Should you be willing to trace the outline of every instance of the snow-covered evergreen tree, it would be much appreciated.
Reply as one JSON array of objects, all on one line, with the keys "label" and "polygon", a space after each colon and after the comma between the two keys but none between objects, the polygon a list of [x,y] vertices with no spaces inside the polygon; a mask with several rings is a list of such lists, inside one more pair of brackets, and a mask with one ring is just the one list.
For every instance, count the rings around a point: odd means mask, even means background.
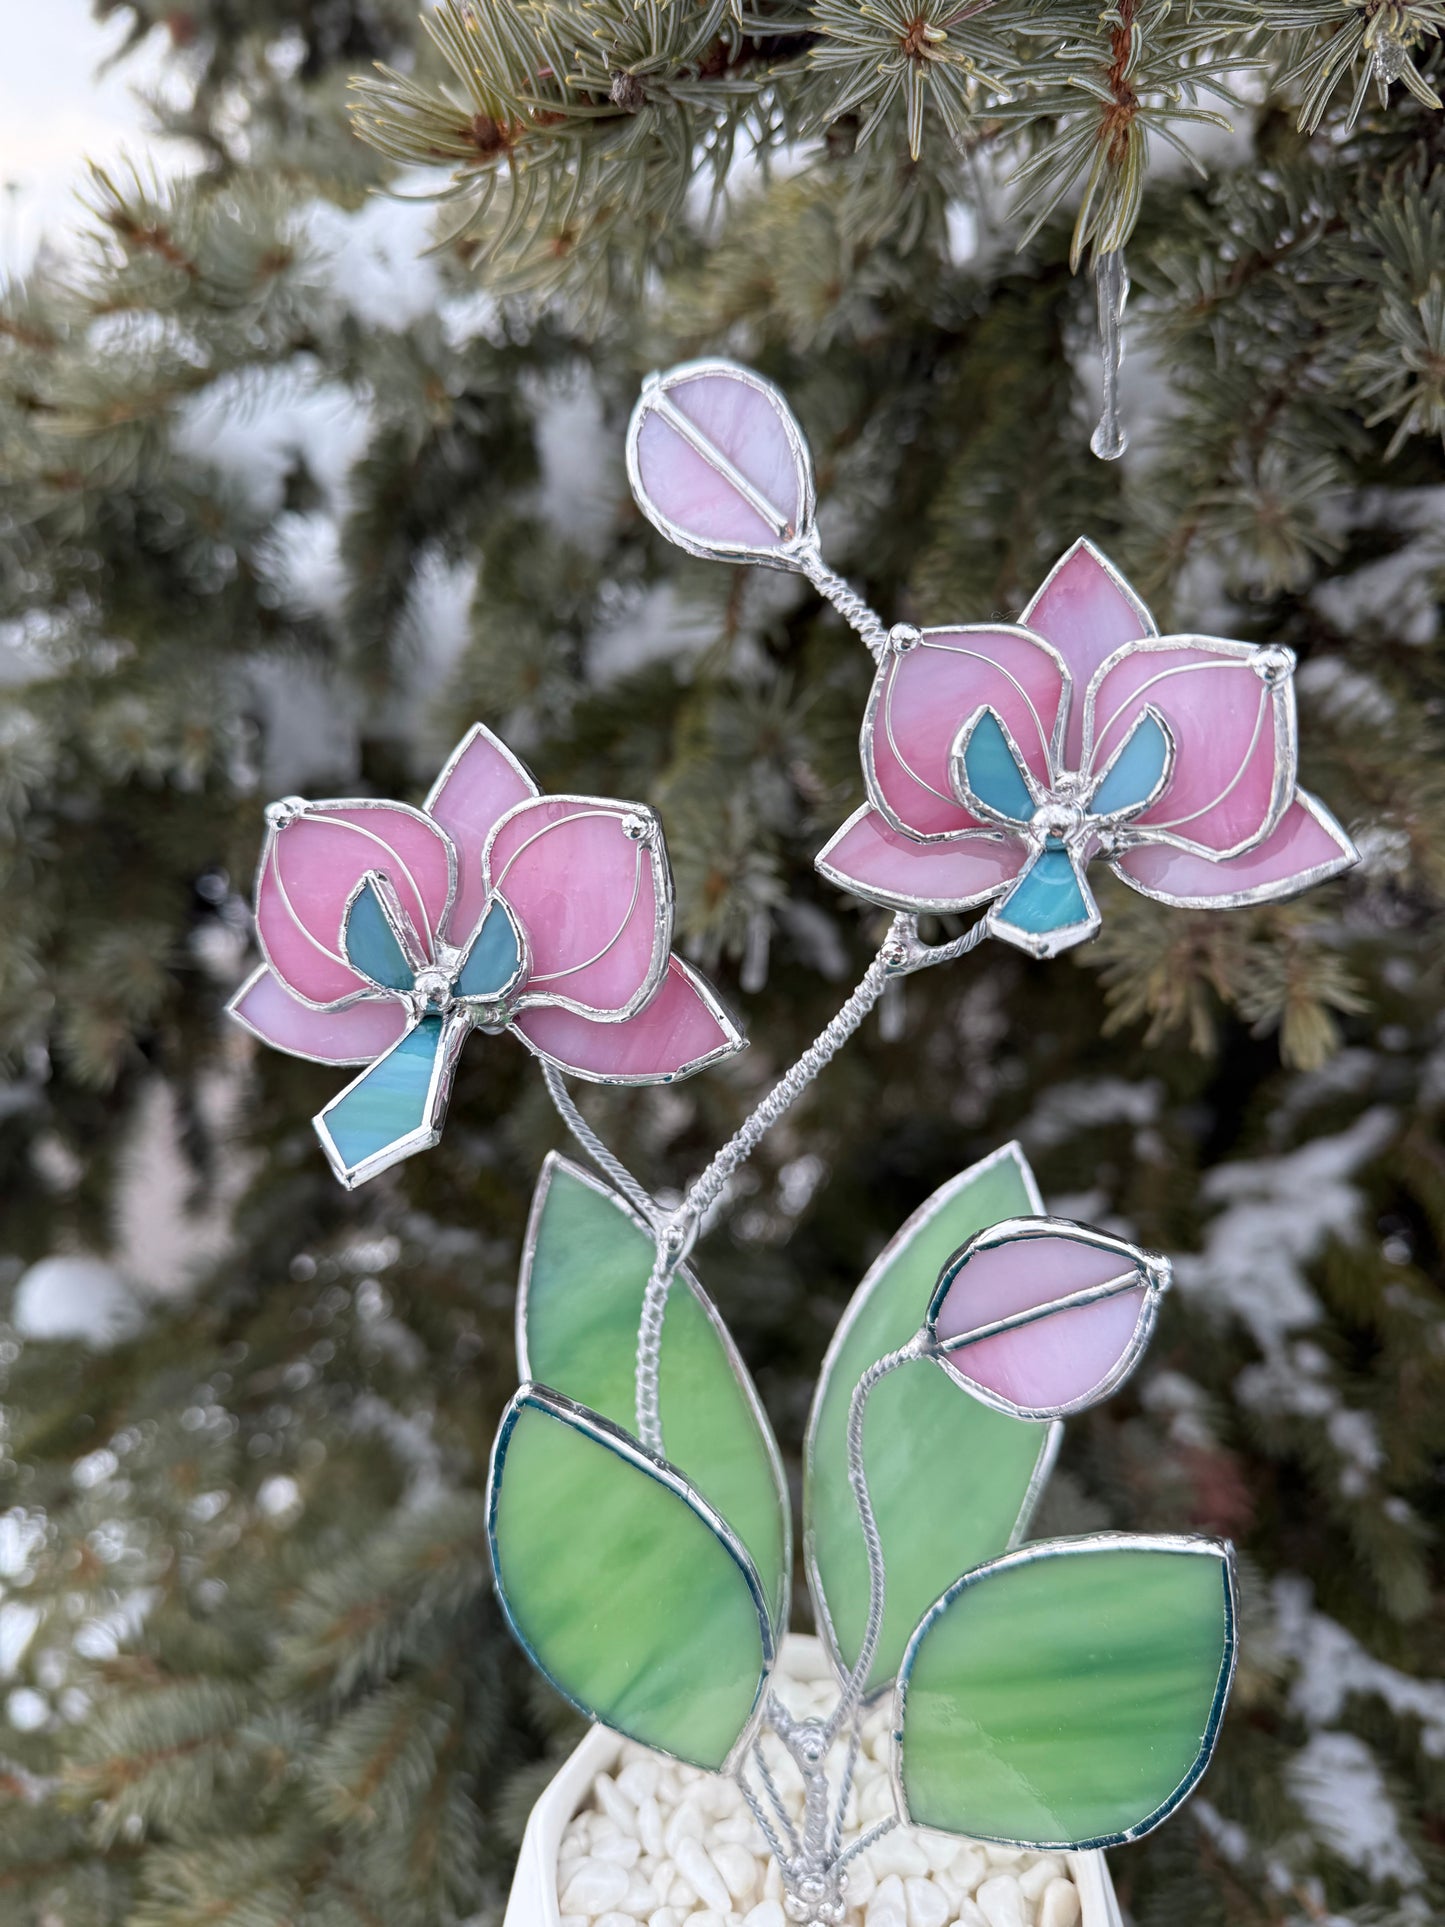
[{"label": "snow-covered evergreen tree", "polygon": [[[33,1927],[425,1927],[498,1919],[524,1814],[577,1728],[517,1662],[489,1593],[480,1504],[495,1417],[513,1384],[512,1289],[531,1180],[560,1129],[520,1052],[469,1057],[444,1145],[349,1197],[332,1181],[308,1125],[335,1075],[250,1048],[220,1013],[249,959],[249,877],[273,795],[422,795],[442,754],[477,716],[504,733],[552,788],[643,797],[663,814],[679,889],[679,940],[731,994],[753,1048],[676,1091],[590,1095],[588,1114],[653,1186],[682,1185],[831,1013],[878,939],[877,920],[819,882],[812,855],[860,795],[855,735],[871,665],[837,618],[788,578],[715,569],[668,551],[632,507],[620,451],[642,373],[688,352],[733,351],[784,383],[817,451],[830,554],[890,620],[971,621],[1018,613],[1044,568],[1081,531],[1106,545],[1170,625],[1285,643],[1299,653],[1305,777],[1357,836],[1362,866],[1297,906],[1197,917],[1106,890],[1101,941],[1045,966],[993,947],[906,984],[753,1163],[699,1259],[792,1454],[833,1319],[882,1241],[939,1182],[1010,1135],[1025,1143],[1051,1204],[1175,1253],[1180,1287],[1131,1391],[1072,1427],[1046,1507],[1049,1530],[1199,1526],[1236,1539],[1244,1567],[1244,1665],[1204,1791],[1157,1837],[1113,1857],[1119,1893],[1140,1927],[1430,1921],[1445,1907],[1445,1628],[1439,1604],[1445,1412],[1442,657],[1445,527],[1445,8],[1434,2],[886,0],[446,0],[418,26],[412,0],[95,0],[170,46],[177,85],[157,112],[194,165],[175,181],[96,177],[88,223],[0,299],[0,873],[1,1163],[0,1918]],[[1133,282],[1123,464],[1096,461],[1093,259],[1126,246]]]}]

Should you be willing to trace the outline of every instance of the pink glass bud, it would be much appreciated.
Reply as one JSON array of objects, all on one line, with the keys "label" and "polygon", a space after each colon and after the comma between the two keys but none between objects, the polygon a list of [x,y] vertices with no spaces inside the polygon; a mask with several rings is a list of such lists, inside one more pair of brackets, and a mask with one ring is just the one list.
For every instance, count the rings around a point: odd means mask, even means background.
[{"label": "pink glass bud", "polygon": [[1151,1333],[1160,1296],[1169,1279],[1168,1262],[1090,1228],[1061,1219],[1025,1218],[1004,1221],[973,1239],[944,1269],[930,1309],[927,1325],[945,1368],[982,1401],[1024,1419],[1064,1418],[1099,1401],[1123,1382],[1139,1359]]},{"label": "pink glass bud", "polygon": [[811,459],[799,426],[777,389],[750,370],[721,360],[683,364],[647,381],[633,414],[626,443],[629,479],[640,508],[666,538],[690,552],[709,559],[751,560],[782,567],[797,566],[785,550],[811,532],[814,506]]}]

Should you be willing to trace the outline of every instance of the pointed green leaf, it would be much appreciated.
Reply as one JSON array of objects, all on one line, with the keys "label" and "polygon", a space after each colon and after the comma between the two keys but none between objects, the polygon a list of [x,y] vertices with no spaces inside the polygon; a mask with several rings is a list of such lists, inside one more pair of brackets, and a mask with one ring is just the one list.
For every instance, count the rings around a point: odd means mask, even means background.
[{"label": "pointed green leaf", "polygon": [[899,1773],[907,1815],[917,1825],[979,1838],[1050,1848],[1108,1847],[1139,1837],[1167,1818],[1207,1767],[1232,1676],[1236,1647],[1236,1606],[1231,1548],[1211,1539],[1100,1536],[1033,1545],[963,1576],[925,1616],[903,1657],[898,1688]]},{"label": "pointed green leaf", "polygon": [[[1056,1427],[1012,1418],[975,1401],[943,1367],[920,1359],[901,1367],[877,1384],[869,1397],[864,1430],[865,1469],[884,1548],[887,1582],[884,1624],[869,1684],[874,1692],[893,1678],[904,1648],[921,1614],[958,1573],[1005,1550],[1023,1530],[1046,1473]],[[862,1532],[847,1475],[846,1432],[851,1391],[866,1369],[919,1332],[946,1259],[978,1231],[1011,1216],[1041,1213],[1042,1199],[1020,1148],[1012,1143],[949,1181],[912,1216],[867,1273],[842,1320],[824,1365],[810,1420],[806,1450],[805,1507],[809,1576],[820,1632],[845,1668],[856,1662],[866,1621],[869,1576]]]},{"label": "pointed green leaf", "polygon": [[[635,1422],[635,1368],[639,1314],[654,1255],[653,1237],[619,1196],[555,1153],[546,1162],[534,1198],[519,1289],[518,1320],[519,1376],[548,1386],[631,1432]],[[720,1318],[690,1271],[683,1267],[674,1280],[664,1323],[660,1376],[660,1405],[665,1455],[724,1517],[748,1550],[762,1580],[776,1632],[785,1630],[791,1574],[791,1534],[787,1491],[773,1435],[749,1377]]]},{"label": "pointed green leaf", "polygon": [[750,1735],[775,1651],[763,1591],[747,1553],[722,1520],[678,1473],[607,1422],[539,1387],[523,1386],[506,1410],[494,1452],[488,1509],[496,1589],[513,1630],[541,1671],[581,1710],[627,1736],[706,1769],[721,1770]]}]

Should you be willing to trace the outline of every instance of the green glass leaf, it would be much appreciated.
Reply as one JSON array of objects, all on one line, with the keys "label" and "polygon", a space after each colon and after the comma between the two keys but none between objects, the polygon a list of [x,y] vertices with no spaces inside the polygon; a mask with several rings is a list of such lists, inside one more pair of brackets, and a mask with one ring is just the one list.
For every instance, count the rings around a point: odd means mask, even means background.
[{"label": "green glass leaf", "polygon": [[722,1520],[677,1472],[604,1420],[539,1387],[524,1385],[506,1410],[494,1453],[487,1509],[496,1588],[512,1629],[539,1668],[580,1710],[626,1735],[699,1767],[720,1771],[749,1740],[775,1652],[764,1595],[748,1554]]},{"label": "green glass leaf", "polygon": [[[651,1234],[620,1197],[566,1159],[552,1153],[545,1163],[533,1202],[519,1287],[518,1310],[519,1377],[546,1385],[631,1432],[635,1422],[635,1367],[639,1314],[655,1251]],[[787,1489],[773,1435],[750,1378],[718,1314],[687,1268],[675,1277],[665,1317],[660,1370],[660,1410],[666,1456],[722,1515],[746,1547],[759,1574],[778,1635],[786,1626],[791,1574],[791,1528]]]},{"label": "green glass leaf", "polygon": [[1231,1547],[1209,1539],[1100,1536],[1033,1545],[963,1576],[924,1617],[904,1656],[898,1687],[899,1774],[905,1811],[914,1824],[971,1837],[1052,1848],[1107,1847],[1140,1837],[1164,1820],[1195,1784],[1208,1762],[1233,1674],[1237,1616]]},{"label": "green glass leaf", "polygon": [[[1060,1428],[995,1412],[971,1397],[941,1365],[922,1359],[901,1367],[877,1384],[868,1400],[864,1435],[865,1467],[884,1550],[887,1579],[885,1618],[868,1690],[874,1693],[891,1679],[920,1615],[962,1571],[1005,1550],[1021,1535],[1048,1469]],[[1037,1186],[1019,1147],[1012,1143],[943,1185],[903,1226],[860,1284],[828,1352],[810,1419],[804,1464],[807,1562],[819,1631],[844,1668],[856,1663],[866,1622],[869,1576],[863,1537],[847,1475],[846,1434],[851,1390],[869,1366],[907,1342],[923,1324],[940,1272],[949,1257],[975,1233],[1008,1217],[1043,1212]]]}]

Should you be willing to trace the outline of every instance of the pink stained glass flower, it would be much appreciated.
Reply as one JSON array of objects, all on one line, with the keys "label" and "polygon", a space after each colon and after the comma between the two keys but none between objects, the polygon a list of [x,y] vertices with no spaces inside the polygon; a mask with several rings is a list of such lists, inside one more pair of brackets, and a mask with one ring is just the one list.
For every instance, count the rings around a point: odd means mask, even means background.
[{"label": "pink stained glass flower", "polygon": [[1039,1217],[1007,1220],[977,1235],[944,1267],[928,1311],[927,1330],[940,1363],[974,1395],[997,1409],[1034,1420],[1066,1417],[1102,1400],[1129,1376],[1152,1334],[1161,1296],[1171,1280],[1169,1262],[1100,1231],[1062,1219]]},{"label": "pink stained glass flower", "polygon": [[1181,907],[1236,907],[1288,897],[1353,865],[1358,852],[1320,801],[1298,788],[1292,652],[1205,636],[1160,636],[1146,607],[1093,545],[1080,541],[1056,566],[1017,624],[893,633],[875,679],[860,739],[868,802],[843,824],[816,860],[825,877],[861,897],[906,911],[957,911],[988,904],[988,931],[1042,958],[1095,935],[1100,920],[1084,870],[1099,855],[1125,883],[1144,894]]},{"label": "pink stained glass flower", "polygon": [[493,733],[478,723],[452,754],[423,808],[367,799],[314,802],[292,797],[270,807],[255,896],[257,935],[265,961],[231,1001],[231,1014],[264,1043],[312,1061],[367,1067],[317,1116],[316,1128],[337,1176],[350,1188],[439,1139],[460,1048],[471,1031],[511,1032],[543,1062],[592,1081],[622,1084],[678,1081],[739,1048],[744,1041],[704,981],[671,952],[673,892],[661,825],[645,806],[582,796],[546,796]]}]

